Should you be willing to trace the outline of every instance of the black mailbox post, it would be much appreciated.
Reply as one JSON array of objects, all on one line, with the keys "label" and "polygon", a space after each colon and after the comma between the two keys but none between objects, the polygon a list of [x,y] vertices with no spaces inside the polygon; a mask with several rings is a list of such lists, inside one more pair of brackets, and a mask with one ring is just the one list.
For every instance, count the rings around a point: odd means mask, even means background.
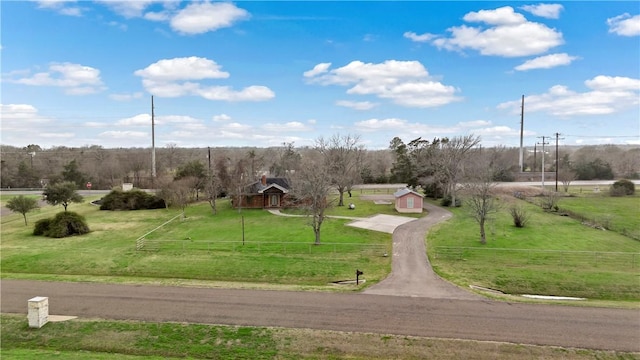
[{"label": "black mailbox post", "polygon": [[363,273],[363,272],[359,270],[356,270],[356,284],[359,285],[359,276],[364,274]]}]

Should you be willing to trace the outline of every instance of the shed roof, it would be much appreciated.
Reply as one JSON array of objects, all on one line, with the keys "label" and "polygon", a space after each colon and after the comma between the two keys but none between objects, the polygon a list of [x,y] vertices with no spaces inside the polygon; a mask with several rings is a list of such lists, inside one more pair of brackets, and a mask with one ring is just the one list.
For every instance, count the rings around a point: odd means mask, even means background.
[{"label": "shed roof", "polygon": [[411,190],[407,188],[403,188],[405,189],[400,189],[393,194],[393,195],[397,198],[404,196],[408,194],[414,194],[418,196],[423,197],[423,195],[415,191]]}]

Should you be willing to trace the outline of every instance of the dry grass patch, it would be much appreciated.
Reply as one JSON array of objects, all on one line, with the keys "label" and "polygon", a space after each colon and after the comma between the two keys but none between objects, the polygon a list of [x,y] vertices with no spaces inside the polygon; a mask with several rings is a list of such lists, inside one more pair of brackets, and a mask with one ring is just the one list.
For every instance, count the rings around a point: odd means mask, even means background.
[{"label": "dry grass patch", "polygon": [[278,359],[289,358],[288,354],[297,354],[299,358],[314,359],[426,359],[434,360],[449,359],[483,360],[544,359],[584,360],[589,359],[637,359],[640,354],[626,353],[611,351],[597,351],[547,346],[526,345],[497,342],[428,338],[408,336],[345,332],[303,329],[275,329],[273,333],[274,339],[278,345]]}]

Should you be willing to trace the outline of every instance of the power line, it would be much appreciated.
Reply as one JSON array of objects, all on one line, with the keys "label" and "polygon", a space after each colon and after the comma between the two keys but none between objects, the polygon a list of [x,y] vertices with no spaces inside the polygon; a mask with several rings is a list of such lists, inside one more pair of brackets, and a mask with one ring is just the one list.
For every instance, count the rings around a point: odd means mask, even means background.
[{"label": "power line", "polygon": [[541,144],[542,146],[542,164],[541,168],[542,178],[542,189],[544,192],[545,172],[545,161],[544,163],[545,157],[545,152],[544,148],[546,144],[547,145],[550,143],[545,142],[546,136],[540,136],[537,138],[542,138],[542,142],[537,144]]},{"label": "power line", "polygon": [[557,193],[558,189],[558,176],[559,160],[558,153],[559,155],[558,144],[559,140],[565,138],[560,138],[558,137],[562,134],[558,133],[555,133],[555,148],[556,146],[555,153],[556,160],[555,163],[555,190]]}]

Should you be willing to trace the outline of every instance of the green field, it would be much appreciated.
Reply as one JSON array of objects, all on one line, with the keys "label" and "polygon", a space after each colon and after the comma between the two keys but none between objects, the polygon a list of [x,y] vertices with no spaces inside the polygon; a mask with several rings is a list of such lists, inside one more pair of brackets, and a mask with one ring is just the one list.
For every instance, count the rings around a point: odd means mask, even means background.
[{"label": "green field", "polygon": [[[448,222],[437,226],[428,237],[428,252],[434,269],[442,276],[462,286],[475,285],[499,290],[511,294],[532,294],[583,297],[592,299],[640,301],[640,242],[616,232],[593,228],[569,217],[543,212],[539,207],[519,200],[520,205],[525,206],[531,217],[525,228],[515,228],[504,204],[504,208],[487,227],[487,245],[480,245],[478,225],[469,217],[464,208],[451,209],[456,216]],[[576,206],[576,211],[594,214],[599,212],[597,204],[609,204],[613,207],[627,209],[620,212],[611,211],[611,220],[627,226],[638,228],[640,220],[637,209],[633,210],[639,197],[619,198],[583,198],[576,200],[594,206]],[[574,198],[561,199],[560,206],[565,206],[565,201],[574,201]],[[635,213],[635,217],[627,215]]]},{"label": "green field", "polygon": [[[279,217],[262,210],[244,210],[240,213],[230,208],[227,200],[219,203],[219,214],[213,216],[207,203],[195,204],[187,208],[184,221],[179,218],[146,236],[146,244],[142,251],[136,251],[136,239],[179,214],[176,210],[160,210],[124,212],[99,211],[97,207],[87,203],[70,205],[69,209],[85,216],[92,231],[84,236],[54,239],[31,235],[32,226],[25,227],[19,214],[13,214],[2,218],[2,277],[49,277],[62,274],[68,278],[92,277],[181,279],[294,285],[299,286],[327,286],[330,282],[354,278],[356,267],[366,272],[368,281],[375,282],[385,277],[390,269],[390,258],[381,255],[390,250],[391,235],[345,226],[348,220],[328,219],[322,227],[322,245],[313,246],[314,234],[304,218]],[[39,219],[51,216],[62,208],[47,207],[28,215],[31,224]],[[244,245],[242,226],[244,217]]]},{"label": "green field", "polygon": [[[45,207],[28,215],[31,226],[25,227],[20,214],[3,215],[1,222],[1,247],[2,277],[51,280],[178,284],[264,288],[337,290],[330,281],[352,278],[355,267],[364,270],[368,285],[384,278],[390,270],[390,257],[382,257],[380,252],[390,250],[391,235],[344,226],[347,220],[329,219],[323,227],[323,245],[313,246],[313,233],[304,218],[279,217],[260,210],[234,211],[225,200],[219,202],[219,215],[212,215],[207,203],[196,204],[187,208],[186,219],[181,221],[177,210],[117,212],[100,211],[88,203],[70,205],[69,209],[85,216],[92,231],[85,236],[55,239],[30,235],[35,220],[52,216],[63,208]],[[296,329],[215,326],[211,325],[77,320],[61,323],[50,323],[38,331],[28,328],[25,317],[5,314],[1,318],[2,359],[150,359],[185,358],[234,359],[420,359],[427,355],[433,359],[465,358],[486,359],[537,358],[590,359],[636,359],[636,354],[550,347]],[[595,229],[569,217],[543,213],[538,206],[523,202],[532,217],[524,229],[516,229],[504,209],[488,227],[488,244],[480,245],[477,224],[470,219],[464,208],[451,209],[456,216],[429,232],[427,242],[429,255],[435,270],[445,278],[464,287],[472,284],[501,290],[507,293],[582,296],[615,306],[635,306],[640,298],[640,242],[615,232]],[[598,215],[606,208],[609,222],[638,229],[637,197],[619,198],[590,196],[561,199],[560,206],[589,217]],[[329,210],[334,215],[365,217],[377,213],[394,214],[392,205],[374,205],[355,196],[345,201],[356,203],[356,209],[336,208]],[[176,219],[145,236],[143,250],[136,251],[136,240],[172,218]],[[351,291],[359,289],[353,286],[339,289]]]}]

